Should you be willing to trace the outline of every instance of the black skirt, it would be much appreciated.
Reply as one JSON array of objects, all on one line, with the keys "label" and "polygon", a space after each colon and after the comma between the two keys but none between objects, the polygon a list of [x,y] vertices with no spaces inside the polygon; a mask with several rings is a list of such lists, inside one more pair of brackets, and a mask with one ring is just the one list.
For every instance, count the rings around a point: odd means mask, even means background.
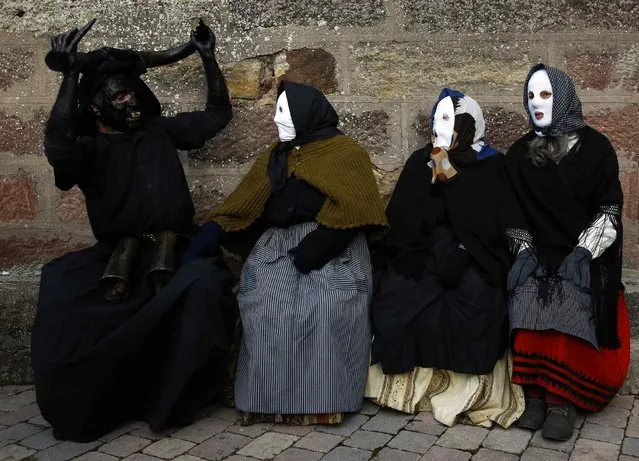
[{"label": "black skirt", "polygon": [[179,269],[169,283],[156,296],[147,282],[145,266],[149,258],[148,252],[142,251],[131,281],[132,290],[126,301],[115,303],[105,301],[98,292],[97,285],[110,255],[110,247],[98,245],[62,256],[45,265],[42,272],[38,309],[32,334],[32,357],[37,399],[44,418],[53,426],[55,437],[80,441],[93,441],[127,420],[144,420],[157,432],[171,426],[182,426],[192,423],[200,409],[223,395],[227,374],[230,332],[238,312],[231,292],[232,276],[220,258],[199,259]]},{"label": "black skirt", "polygon": [[374,363],[381,362],[384,374],[395,374],[409,372],[417,367],[445,369],[467,374],[486,374],[492,372],[496,361],[502,357],[507,344],[507,305],[504,289],[485,282],[480,267],[473,261],[469,262],[457,285],[443,284],[437,272],[436,250],[456,240],[452,228],[448,227],[450,233],[441,236],[441,241],[431,241],[433,251],[424,253],[424,269],[419,280],[408,279],[397,273],[392,263],[385,266],[376,276],[377,284],[372,304],[372,312],[374,335],[372,358]]}]

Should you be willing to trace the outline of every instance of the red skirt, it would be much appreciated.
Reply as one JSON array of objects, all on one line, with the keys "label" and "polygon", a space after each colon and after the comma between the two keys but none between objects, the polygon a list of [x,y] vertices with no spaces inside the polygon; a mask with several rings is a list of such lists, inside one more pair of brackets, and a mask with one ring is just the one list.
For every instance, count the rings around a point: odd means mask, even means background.
[{"label": "red skirt", "polygon": [[624,383],[629,366],[630,354],[630,326],[625,296],[621,292],[618,299],[618,331],[621,347],[617,349],[602,348],[598,351],[587,341],[552,330],[542,331],[516,330],[513,351],[513,367],[512,382],[522,385],[533,385],[542,387],[548,392],[568,400],[577,407],[589,411],[600,411],[613,399]]}]

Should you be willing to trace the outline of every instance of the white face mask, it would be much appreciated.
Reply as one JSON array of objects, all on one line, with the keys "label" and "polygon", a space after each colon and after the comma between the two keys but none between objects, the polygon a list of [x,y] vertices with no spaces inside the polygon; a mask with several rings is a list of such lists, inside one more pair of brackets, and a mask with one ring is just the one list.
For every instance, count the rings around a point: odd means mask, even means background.
[{"label": "white face mask", "polygon": [[433,147],[440,147],[449,151],[453,142],[455,118],[455,110],[452,98],[449,96],[440,101],[437,105],[433,119]]},{"label": "white face mask", "polygon": [[287,98],[285,90],[283,91],[277,99],[274,121],[277,126],[280,141],[292,141],[296,136],[296,130],[292,118]]},{"label": "white face mask", "polygon": [[533,73],[528,83],[527,89],[528,93],[528,108],[534,124],[539,128],[543,128],[549,126],[552,121],[552,115],[553,99],[552,86],[546,70],[541,69]]}]

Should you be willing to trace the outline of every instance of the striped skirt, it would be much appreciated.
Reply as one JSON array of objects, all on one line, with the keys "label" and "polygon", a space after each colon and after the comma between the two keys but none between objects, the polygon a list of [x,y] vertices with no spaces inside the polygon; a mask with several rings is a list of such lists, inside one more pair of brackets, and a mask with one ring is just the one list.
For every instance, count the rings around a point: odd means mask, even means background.
[{"label": "striped skirt", "polygon": [[265,232],[254,247],[242,270],[238,300],[243,329],[243,338],[238,361],[235,388],[235,402],[238,410],[251,413],[282,414],[321,414],[357,411],[361,405],[368,368],[371,338],[369,308],[372,292],[372,273],[366,240],[363,234],[358,235],[343,252],[320,269],[305,275],[297,270],[288,251],[296,246],[306,235],[317,227],[317,223],[306,223],[286,228],[272,228]]}]

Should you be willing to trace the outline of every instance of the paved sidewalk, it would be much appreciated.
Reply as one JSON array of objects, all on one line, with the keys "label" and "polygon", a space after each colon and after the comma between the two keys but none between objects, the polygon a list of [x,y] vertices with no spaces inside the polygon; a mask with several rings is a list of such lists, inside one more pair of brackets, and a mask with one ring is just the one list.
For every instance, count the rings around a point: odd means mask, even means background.
[{"label": "paved sidewalk", "polygon": [[552,443],[544,440],[540,434],[513,428],[506,431],[496,428],[490,430],[464,425],[448,428],[434,421],[428,412],[412,416],[381,409],[367,401],[359,414],[351,415],[341,425],[309,427],[263,424],[246,427],[239,426],[239,413],[231,408],[218,407],[211,409],[210,414],[189,427],[161,434],[152,433],[144,423],[131,423],[93,443],[84,444],[55,441],[48,425],[39,414],[33,388],[29,386],[0,386],[0,461],[119,461],[160,461],[165,460],[188,461],[241,461],[264,460],[287,461],[469,461],[639,461],[639,400],[631,396],[618,396],[606,410],[599,414],[579,417],[574,437],[566,443]]}]

